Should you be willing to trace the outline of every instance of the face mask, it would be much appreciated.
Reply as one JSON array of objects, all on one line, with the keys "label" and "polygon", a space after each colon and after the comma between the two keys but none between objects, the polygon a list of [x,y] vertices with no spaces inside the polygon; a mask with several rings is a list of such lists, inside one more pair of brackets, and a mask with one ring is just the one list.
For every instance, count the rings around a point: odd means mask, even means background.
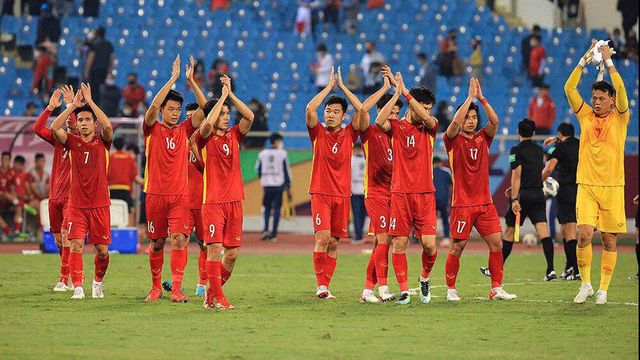
[{"label": "face mask", "polygon": [[128,81],[128,83],[132,85],[136,83],[136,80],[132,80],[134,79]]},{"label": "face mask", "polygon": [[107,79],[106,78],[105,83],[110,86],[114,84],[114,80],[112,79]]}]

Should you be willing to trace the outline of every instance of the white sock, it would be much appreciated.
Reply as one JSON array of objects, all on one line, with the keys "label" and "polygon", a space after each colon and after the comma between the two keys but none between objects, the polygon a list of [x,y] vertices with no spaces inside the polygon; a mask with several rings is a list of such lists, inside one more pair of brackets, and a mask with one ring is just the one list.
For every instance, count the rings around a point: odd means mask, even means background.
[{"label": "white sock", "polygon": [[389,291],[389,287],[386,285],[382,285],[384,286],[379,286],[378,291],[379,292]]},{"label": "white sock", "polygon": [[371,289],[364,289],[362,293],[363,297],[371,295],[373,295],[373,290]]},{"label": "white sock", "polygon": [[429,280],[429,278],[423,278],[421,275],[419,279],[420,282],[424,282]]}]

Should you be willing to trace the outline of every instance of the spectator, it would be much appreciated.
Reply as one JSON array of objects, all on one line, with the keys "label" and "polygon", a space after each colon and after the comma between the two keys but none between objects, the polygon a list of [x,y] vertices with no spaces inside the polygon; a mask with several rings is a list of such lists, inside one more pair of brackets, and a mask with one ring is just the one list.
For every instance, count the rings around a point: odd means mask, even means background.
[{"label": "spectator", "polygon": [[38,108],[37,104],[33,103],[35,102],[30,102],[28,103],[27,103],[25,112],[21,115],[27,117],[34,117],[38,114],[35,113]]},{"label": "spectator", "polygon": [[456,74],[460,69],[456,69],[456,62],[459,62],[458,55],[458,47],[456,39],[457,35],[457,31],[454,29],[450,29],[447,33],[447,38],[442,40],[439,45],[438,66],[439,64],[440,75],[447,77],[450,77]]},{"label": "spectator", "polygon": [[356,244],[363,242],[363,230],[365,219],[367,215],[365,207],[364,194],[364,179],[366,168],[366,162],[360,141],[354,145],[351,161],[351,208],[353,216],[354,234],[352,239],[352,243]]},{"label": "spectator", "polygon": [[481,39],[478,37],[476,37],[471,41],[472,53],[469,60],[469,64],[472,70],[471,72],[471,76],[477,79],[482,85],[483,81],[483,58],[481,46]]},{"label": "spectator", "polygon": [[[270,137],[271,147],[263,149],[258,155],[256,166],[257,173],[264,191],[263,202],[263,206],[264,226],[262,236],[262,240],[269,241],[277,241],[277,236],[283,196],[284,191],[288,192],[291,185],[291,171],[287,151],[283,149],[283,137],[277,133],[273,133]],[[272,231],[269,233],[269,222],[273,211],[273,220]]]},{"label": "spectator", "polygon": [[40,8],[41,10],[41,14],[38,20],[37,27],[36,39],[35,44],[37,46],[45,41],[49,41],[53,43],[57,43],[60,37],[61,33],[61,29],[60,20],[55,16],[51,13],[50,8],[48,3],[43,3]]},{"label": "spectator", "polygon": [[24,210],[33,215],[37,214],[37,210],[34,209],[32,200],[33,196],[30,185],[31,181],[28,174],[24,171],[25,159],[21,154],[14,157],[13,166],[13,172],[12,181],[10,186],[10,190],[13,196],[13,202],[15,207],[14,222],[14,228],[16,233],[21,233],[23,226],[23,219],[22,215]]},{"label": "spectator", "polygon": [[137,73],[132,72],[128,74],[128,84],[123,88],[122,95],[126,104],[129,104],[133,112],[133,116],[129,117],[137,117],[140,105],[144,100],[146,96],[144,87],[137,82]]},{"label": "spectator", "polygon": [[[96,37],[96,33],[95,29],[89,31],[84,39],[79,42],[77,47],[77,51],[80,61],[79,65],[80,69],[84,69],[87,63],[88,53],[89,55],[91,45]],[[84,70],[81,73],[81,82],[88,82],[89,78],[84,76]]]},{"label": "spectator", "polygon": [[[231,77],[230,72],[229,66],[226,60],[218,58],[213,62],[211,69],[208,74],[208,81],[210,85],[211,89],[213,93],[213,97],[216,98],[220,97],[222,92],[222,84],[220,80],[224,75]],[[232,90],[235,89],[234,83],[232,80]]]},{"label": "spectator", "polygon": [[228,0],[211,0],[211,6],[210,4],[211,10],[211,11],[215,11],[218,9],[226,9],[230,7],[230,1]]},{"label": "spectator", "polygon": [[83,16],[86,17],[93,17],[98,18],[99,16],[100,0],[83,0]]},{"label": "spectator", "polygon": [[314,82],[318,92],[325,88],[329,83],[331,75],[331,71],[334,64],[333,56],[329,54],[325,45],[323,44],[318,44],[316,48],[316,62],[310,65],[311,70],[314,74],[315,78]]},{"label": "spectator", "polygon": [[358,19],[357,19],[359,12],[360,0],[348,0],[343,3],[345,23],[344,26],[344,30],[349,34],[353,34],[357,31],[357,27]]},{"label": "spectator", "polygon": [[51,0],[50,2],[52,5],[52,12],[56,17],[60,19],[66,16],[69,16],[71,12],[73,5],[74,0]]},{"label": "spectator", "polygon": [[436,73],[430,65],[427,57],[425,53],[418,53],[416,57],[417,58],[419,70],[418,71],[419,80],[417,85],[425,87],[429,89],[434,93],[436,93]]},{"label": "spectator", "polygon": [[116,151],[109,156],[108,182],[110,194],[110,198],[122,200],[126,202],[129,210],[129,226],[135,226],[134,205],[132,194],[134,181],[141,185],[143,184],[142,180],[138,177],[138,171],[136,162],[129,152],[124,151],[124,147],[125,143],[124,139],[119,137],[113,140],[113,145]]},{"label": "spectator", "polygon": [[108,73],[110,73],[113,67],[114,55],[113,57],[114,50],[113,45],[105,39],[106,31],[102,26],[96,29],[95,35],[97,35],[90,45],[84,70],[84,75],[85,79],[88,79],[91,89],[93,99],[96,104],[101,105],[100,92],[100,86],[105,82]]},{"label": "spectator", "polygon": [[123,106],[118,113],[118,117],[135,118],[139,116],[137,111],[128,103],[124,102]]},{"label": "spectator", "polygon": [[443,238],[441,242],[441,246],[448,246],[450,241],[449,207],[452,183],[451,173],[449,169],[443,166],[440,157],[434,156],[432,161],[433,165],[433,181],[436,191],[435,190],[436,206],[436,211],[439,212],[442,220],[443,228]]},{"label": "spectator", "polygon": [[527,74],[529,70],[530,55],[532,46],[531,44],[533,36],[540,36],[541,32],[541,28],[537,24],[533,26],[531,34],[530,34],[524,38],[521,43],[521,48],[522,68]]},{"label": "spectator", "polygon": [[633,29],[629,31],[629,35],[626,39],[626,45],[625,49],[626,49],[625,53],[627,58],[637,60],[638,58],[638,40],[636,34],[636,33]]},{"label": "spectator", "polygon": [[529,76],[532,82],[532,86],[540,86],[544,79],[544,69],[545,63],[546,53],[541,43],[541,38],[538,36],[532,36],[531,41],[531,49],[529,63]]},{"label": "spectator", "polygon": [[38,93],[45,94],[53,87],[53,78],[51,77],[52,71],[49,70],[57,63],[57,53],[55,45],[50,42],[45,42],[36,48],[36,52],[35,54],[36,58],[33,79],[32,86],[31,88],[33,93]]},{"label": "spectator", "polygon": [[369,9],[382,8],[384,5],[384,0],[367,0],[367,9]]},{"label": "spectator", "polygon": [[325,0],[325,5],[323,10],[324,16],[325,31],[327,28],[327,24],[333,23],[337,32],[340,32],[339,17],[342,0]]},{"label": "spectator", "polygon": [[351,64],[349,68],[349,72],[347,76],[347,88],[351,91],[355,93],[359,93],[362,89],[362,78],[359,71],[358,70],[357,66],[355,64]]},{"label": "spectator", "polygon": [[630,37],[630,33],[638,20],[639,6],[639,2],[636,0],[618,0],[617,6],[617,10],[621,13],[622,17],[622,25],[625,36],[627,39]]},{"label": "spectator", "polygon": [[10,164],[11,160],[11,152],[3,151],[1,155],[0,168],[0,226],[2,229],[5,236],[11,233],[11,229],[7,223],[7,221],[14,220],[13,203],[14,198],[12,195],[10,187],[12,182],[13,174]]},{"label": "spectator", "polygon": [[558,5],[559,5],[561,13],[561,19],[562,27],[572,28],[581,27],[585,24],[584,11],[584,6],[580,0],[560,0]]},{"label": "spectator", "polygon": [[447,101],[442,100],[437,103],[435,115],[436,119],[438,119],[439,129],[440,132],[445,132],[451,122],[451,118],[449,114]]},{"label": "spectator", "polygon": [[30,170],[29,174],[29,178],[31,182],[30,187],[35,200],[36,200],[37,204],[36,208],[39,208],[39,202],[49,197],[50,181],[50,175],[45,169],[46,161],[44,153],[35,153],[35,166]]},{"label": "spectator", "polygon": [[541,135],[545,135],[550,134],[551,130],[555,121],[556,113],[556,107],[555,103],[549,94],[549,87],[546,83],[539,86],[539,91],[537,95],[532,98],[529,104],[528,113],[528,118],[534,121],[536,126],[535,133]]},{"label": "spectator", "polygon": [[312,19],[311,0],[302,0],[299,4],[296,14],[295,21],[295,27],[294,32],[297,34],[310,33],[312,29]]},{"label": "spectator", "polygon": [[119,106],[121,98],[121,91],[119,87],[115,84],[114,76],[111,74],[109,74],[106,79],[104,84],[102,84],[100,88],[101,108],[105,113],[109,117],[114,117],[118,115],[120,106]]},{"label": "spectator", "polygon": [[609,44],[612,49],[616,50],[616,53],[612,55],[612,59],[618,59],[625,58],[626,56],[625,40],[622,37],[622,33],[619,28],[615,28],[609,38],[610,43]]},{"label": "spectator", "polygon": [[[248,104],[249,108],[253,111],[254,115],[254,120],[251,127],[252,131],[259,131],[264,132],[269,131],[268,120],[266,114],[266,107],[258,99],[252,98]],[[243,146],[249,148],[263,148],[266,138],[261,136],[247,136],[243,142]],[[235,123],[237,124],[242,117],[238,112],[236,115]]]},{"label": "spectator", "polygon": [[375,42],[371,41],[366,43],[366,52],[363,56],[360,63],[360,67],[364,75],[364,90],[366,94],[371,94],[378,90],[382,82],[382,77],[379,76],[381,68],[386,62],[382,54],[376,50],[376,46]]}]

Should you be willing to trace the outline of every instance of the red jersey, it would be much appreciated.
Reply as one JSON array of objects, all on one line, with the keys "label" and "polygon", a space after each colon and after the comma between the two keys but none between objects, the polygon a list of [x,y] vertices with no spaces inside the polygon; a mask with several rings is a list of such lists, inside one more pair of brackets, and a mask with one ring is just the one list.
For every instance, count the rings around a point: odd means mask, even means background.
[{"label": "red jersey", "polygon": [[453,191],[452,200],[452,207],[465,206],[477,206],[492,203],[489,182],[489,151],[493,138],[488,136],[484,128],[475,134],[471,139],[467,138],[460,134],[451,139],[445,134],[444,138],[444,142],[449,158],[450,165],[452,173]]},{"label": "red jersey", "polygon": [[133,183],[138,173],[137,165],[134,158],[129,153],[122,151],[116,151],[110,155],[109,164],[110,164],[108,172],[108,181],[109,189],[118,190],[124,190],[131,191],[133,187]]},{"label": "red jersey", "polygon": [[204,164],[203,185],[203,203],[224,203],[244,200],[245,198],[241,167],[240,164],[240,143],[244,137],[237,124],[221,136],[212,133],[208,138],[202,138],[199,133],[194,137],[199,150],[201,150],[202,160]]},{"label": "red jersey", "polygon": [[20,199],[26,199],[28,196],[28,192],[27,187],[31,180],[30,175],[25,172],[15,172],[11,183],[13,187],[16,196]]},{"label": "red jersey", "polygon": [[313,160],[309,194],[322,194],[335,196],[348,197],[351,195],[351,159],[353,147],[356,142],[359,133],[349,124],[334,132],[329,132],[322,124],[318,123],[314,128],[308,128],[308,132],[312,143],[313,153]]},{"label": "red jersey", "polygon": [[80,136],[68,134],[67,137],[66,147],[69,151],[71,166],[70,180],[73,191],[70,191],[69,200],[69,206],[80,208],[94,208],[110,206],[110,199],[107,178],[107,174],[109,163],[109,150],[112,143],[104,141],[100,135],[96,135],[90,142],[84,142]]},{"label": "red jersey", "polygon": [[14,174],[13,170],[9,169],[5,170],[7,171],[0,171],[0,192],[9,192],[10,190],[10,185],[11,185]]},{"label": "red jersey", "polygon": [[194,153],[190,150],[189,155],[188,175],[189,193],[189,209],[199,209],[202,207],[203,199],[203,177],[204,165],[202,161],[198,159]]},{"label": "red jersey", "polygon": [[365,131],[360,134],[362,145],[366,160],[366,165],[364,179],[364,194],[366,198],[375,198],[390,199],[391,195],[391,184],[393,165],[393,155],[390,136],[379,129],[376,125],[368,127]]},{"label": "red jersey", "polygon": [[189,117],[183,122],[171,128],[156,121],[150,127],[143,123],[143,131],[145,138],[145,148],[146,160],[144,192],[148,194],[167,195],[188,195],[188,169],[189,139],[195,130]]},{"label": "red jersey", "polygon": [[65,198],[69,195],[70,182],[69,178],[70,170],[70,163],[68,154],[65,146],[56,140],[51,130],[45,127],[46,122],[52,113],[46,108],[37,120],[33,127],[34,133],[45,141],[49,143],[54,147],[54,151],[52,167],[50,179],[50,189],[49,200]]},{"label": "red jersey", "polygon": [[432,160],[433,152],[438,124],[429,130],[423,123],[414,124],[404,119],[398,120],[390,120],[391,125],[392,149],[394,158],[393,165],[392,185],[391,190],[392,193],[426,193],[435,192],[433,181]]}]

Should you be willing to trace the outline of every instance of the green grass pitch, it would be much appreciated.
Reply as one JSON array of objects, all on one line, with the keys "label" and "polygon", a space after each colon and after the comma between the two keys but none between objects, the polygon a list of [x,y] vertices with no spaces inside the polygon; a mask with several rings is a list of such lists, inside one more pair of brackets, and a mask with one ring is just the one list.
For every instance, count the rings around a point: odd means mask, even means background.
[{"label": "green grass pitch", "polygon": [[[204,310],[200,299],[193,298],[191,304],[171,304],[166,294],[160,302],[148,304],[142,301],[151,284],[146,256],[113,255],[105,283],[105,300],[91,300],[90,280],[93,273],[93,256],[85,255],[85,291],[89,299],[71,302],[69,293],[53,293],[58,256],[0,255],[0,357],[4,359],[51,359],[64,358],[117,359],[121,358],[164,359],[220,358],[225,359],[339,359],[386,358],[417,355],[423,358],[559,358],[638,359],[638,282],[626,279],[636,272],[636,261],[632,253],[620,253],[609,296],[610,305],[596,307],[593,301],[581,306],[570,303],[580,284],[576,282],[543,283],[544,259],[541,253],[514,253],[506,265],[505,288],[519,297],[512,302],[494,302],[476,298],[488,296],[489,280],[480,275],[477,268],[487,262],[486,255],[466,254],[462,257],[458,285],[461,303],[447,303],[443,276],[445,251],[439,257],[432,278],[434,299],[430,305],[422,305],[416,295],[409,307],[392,304],[362,304],[357,301],[364,279],[367,255],[341,255],[331,289],[338,299],[333,301],[315,299],[311,255],[240,255],[235,274],[224,288],[236,310],[232,312]],[[192,295],[197,277],[196,256],[191,254],[185,278],[186,292]],[[411,255],[409,262],[411,279],[418,275],[419,256]],[[593,278],[596,287],[599,280],[599,251],[594,255]],[[169,258],[165,257],[165,278],[169,278]],[[564,262],[559,255],[555,262],[559,269]],[[395,279],[390,275],[391,288],[397,290]]]}]

